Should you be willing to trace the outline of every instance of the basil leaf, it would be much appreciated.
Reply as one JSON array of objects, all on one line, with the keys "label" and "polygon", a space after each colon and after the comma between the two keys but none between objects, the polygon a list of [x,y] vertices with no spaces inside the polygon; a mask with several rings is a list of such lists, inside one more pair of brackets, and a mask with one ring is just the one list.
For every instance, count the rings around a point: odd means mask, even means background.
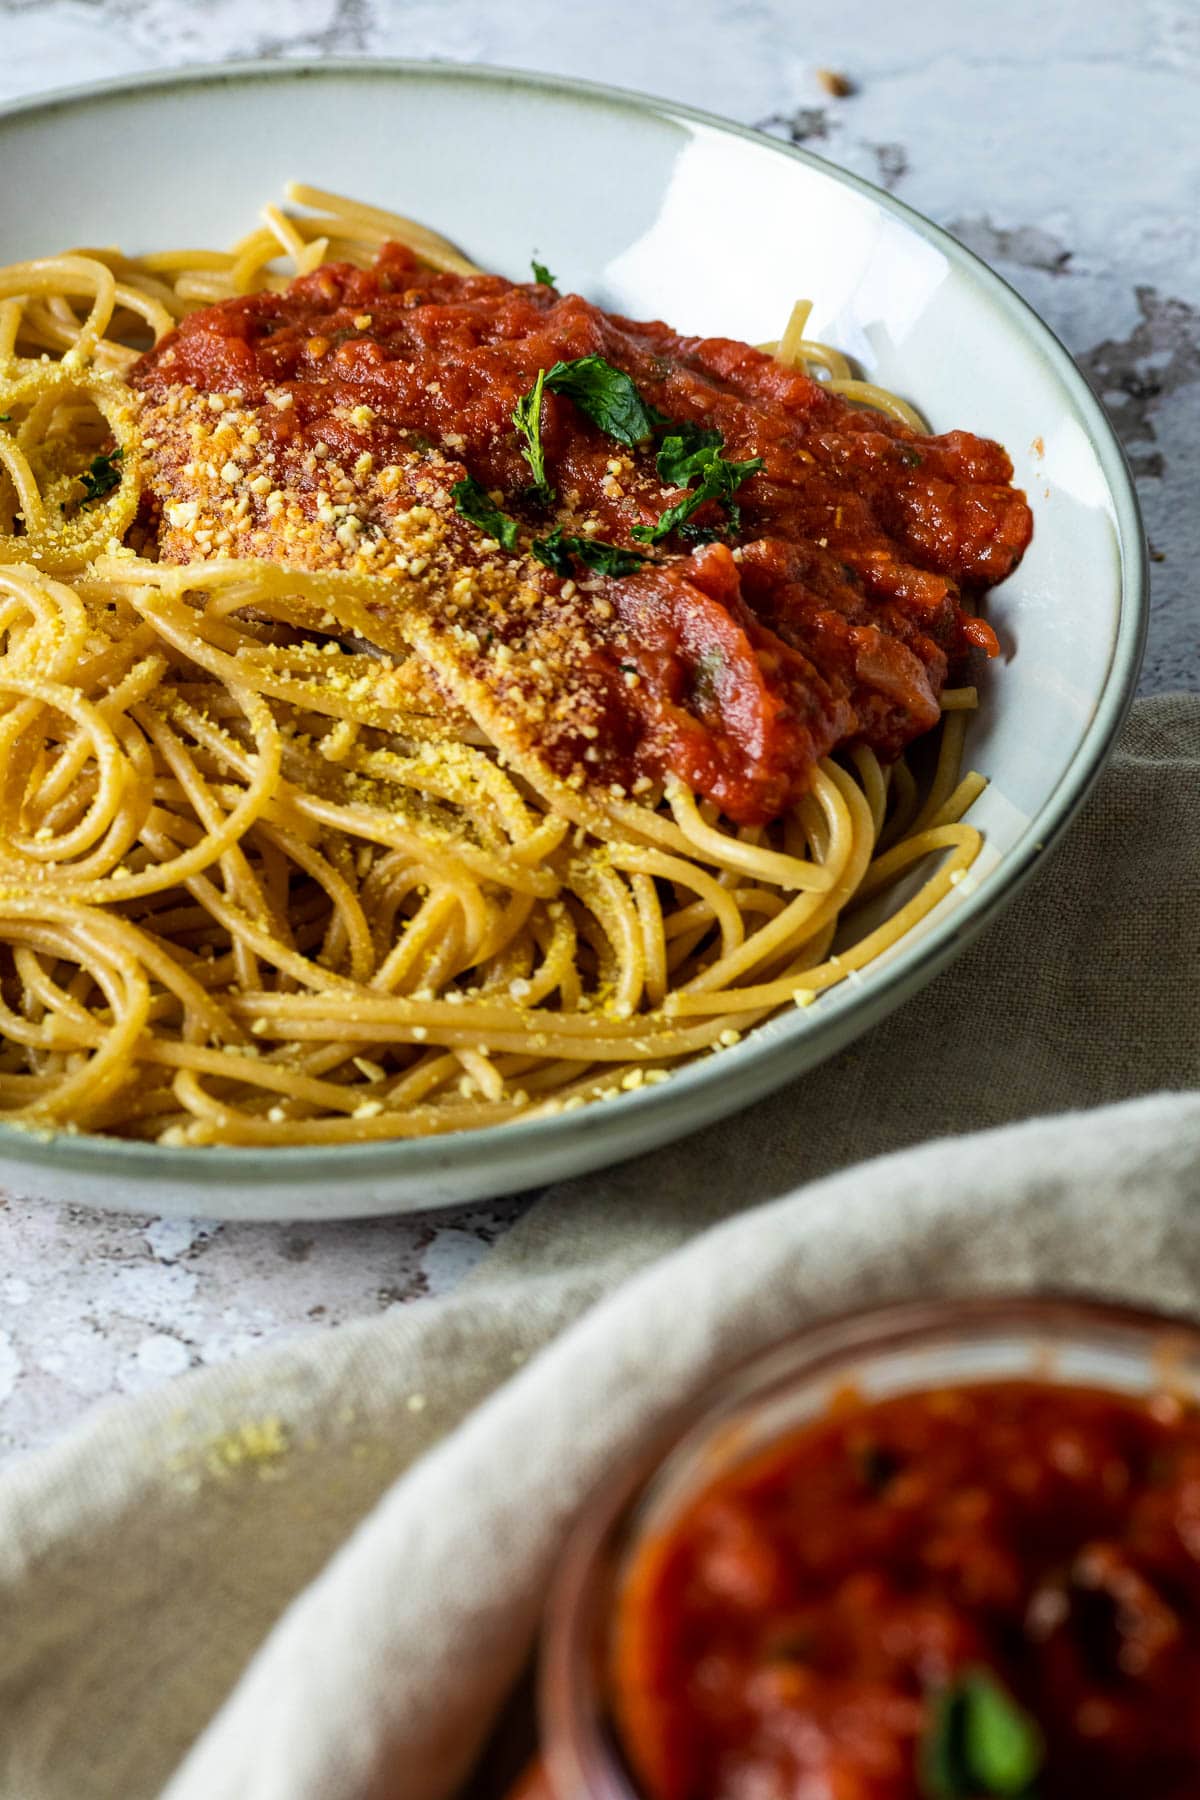
[{"label": "basil leaf", "polygon": [[981,1671],[968,1677],[969,1694],[965,1728],[965,1746],[968,1763],[977,1780],[985,1783],[985,1792],[992,1795],[1015,1796],[1027,1793],[1044,1760],[1044,1747],[1037,1726],[999,1685]]},{"label": "basil leaf", "polygon": [[619,577],[636,572],[648,559],[640,553],[594,538],[564,534],[557,525],[546,538],[535,539],[530,547],[533,555],[560,576],[569,577],[573,574],[572,556],[578,558],[586,567],[604,575]]},{"label": "basil leaf", "polygon": [[501,511],[481,484],[469,475],[452,485],[451,493],[456,509],[460,515],[480,528],[486,535],[496,539],[505,550],[512,551],[516,546],[519,528],[516,520]]},{"label": "basil leaf", "polygon": [[921,1793],[929,1800],[980,1800],[981,1796],[1014,1797],[1032,1795],[1032,1784],[1044,1761],[1044,1747],[1038,1727],[987,1671],[970,1669],[935,1697],[930,1721],[918,1747],[918,1780]]},{"label": "basil leaf", "polygon": [[638,388],[630,376],[598,355],[590,355],[568,362],[558,362],[545,372],[545,385],[552,391],[567,396],[607,435],[629,448],[650,441],[656,426],[666,422],[664,416],[643,400]]},{"label": "basil leaf", "polygon": [[90,504],[114,490],[120,484],[121,474],[117,465],[123,455],[123,449],[118,445],[114,450],[97,455],[92,461],[89,468],[81,477],[85,492],[82,504]]},{"label": "basil leaf", "polygon": [[539,500],[548,502],[554,495],[545,473],[544,451],[541,440],[541,411],[546,375],[544,370],[538,372],[534,385],[517,403],[512,415],[513,424],[526,441],[521,450],[532,471],[535,491]]},{"label": "basil leaf", "polygon": [[735,490],[750,476],[764,466],[763,459],[754,458],[739,462],[728,461],[714,451],[705,449],[691,454],[706,455],[708,459],[699,485],[662,514],[655,526],[634,526],[630,534],[640,542],[657,543],[685,522],[703,505],[711,500],[721,502],[725,506],[730,527],[736,530],[740,524],[740,510],[733,498]]},{"label": "basil leaf", "polygon": [[549,270],[546,265],[538,261],[535,256],[531,261],[531,269],[536,283],[551,288],[556,287],[556,278]]},{"label": "basil leaf", "polygon": [[671,434],[664,437],[656,459],[657,472],[664,485],[671,487],[687,488],[704,475],[723,444],[723,435],[718,429],[704,428],[686,421],[676,426]]}]

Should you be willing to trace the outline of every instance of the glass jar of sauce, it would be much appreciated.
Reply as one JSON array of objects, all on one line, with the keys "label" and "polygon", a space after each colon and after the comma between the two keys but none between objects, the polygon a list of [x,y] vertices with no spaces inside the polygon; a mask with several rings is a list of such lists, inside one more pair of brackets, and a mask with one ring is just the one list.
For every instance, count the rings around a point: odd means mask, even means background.
[{"label": "glass jar of sauce", "polygon": [[737,1370],[646,1467],[596,1494],[567,1543],[547,1609],[537,1688],[541,1758],[519,1785],[520,1800],[972,1800],[995,1793],[1049,1800],[1195,1800],[1200,1794],[1200,1328],[1152,1313],[1072,1299],[984,1299],[897,1306],[812,1327]]}]

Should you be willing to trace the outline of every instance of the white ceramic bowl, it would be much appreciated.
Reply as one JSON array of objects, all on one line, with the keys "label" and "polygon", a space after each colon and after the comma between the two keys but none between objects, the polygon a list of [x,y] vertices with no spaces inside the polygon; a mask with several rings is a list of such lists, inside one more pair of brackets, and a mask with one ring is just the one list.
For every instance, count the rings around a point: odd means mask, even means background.
[{"label": "white ceramic bowl", "polygon": [[420,1210],[545,1182],[644,1151],[742,1107],[828,1057],[922,987],[1013,894],[1078,808],[1110,748],[1136,682],[1146,615],[1144,540],[1130,478],[1111,428],[1066,351],[1022,301],[967,250],[890,196],[808,154],[675,104],[544,77],[437,64],[231,67],[100,87],[10,108],[0,118],[0,160],[22,174],[0,194],[0,262],[79,243],[118,242],[131,251],[180,242],[222,245],[252,226],[257,207],[292,177],[347,192],[430,221],[485,265],[521,278],[535,248],[567,286],[632,316],[663,317],[682,330],[760,340],[778,335],[794,297],[813,297],[812,334],[845,348],[877,379],[915,401],[936,430],[962,426],[1004,442],[1035,510],[1035,539],[1018,573],[992,595],[988,614],[1009,654],[991,673],[969,736],[969,761],[991,777],[971,816],[987,837],[977,868],[925,922],[855,982],[759,1027],[734,1049],[681,1068],[668,1082],[568,1115],[430,1140],[331,1148],[174,1150],[138,1143],[0,1129],[0,1182],[16,1191],[108,1207],[240,1217],[330,1217]]}]

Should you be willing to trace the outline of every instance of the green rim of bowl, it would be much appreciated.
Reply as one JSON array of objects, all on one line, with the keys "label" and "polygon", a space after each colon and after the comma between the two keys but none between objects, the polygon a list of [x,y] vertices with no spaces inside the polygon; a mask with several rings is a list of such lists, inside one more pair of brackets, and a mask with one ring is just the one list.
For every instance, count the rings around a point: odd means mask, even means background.
[{"label": "green rim of bowl", "polygon": [[[878,204],[960,267],[1054,368],[1083,416],[1113,500],[1120,548],[1120,610],[1108,673],[1092,719],[1055,791],[986,883],[890,965],[885,982],[869,991],[833,988],[823,1000],[819,1022],[758,1028],[733,1049],[683,1065],[667,1081],[568,1114],[428,1138],[330,1146],[185,1148],[0,1123],[0,1155],[27,1165],[93,1177],[195,1183],[313,1188],[334,1179],[353,1187],[437,1175],[462,1163],[487,1163],[494,1170],[496,1195],[514,1189],[505,1169],[542,1151],[554,1163],[568,1143],[579,1148],[580,1168],[622,1160],[619,1145],[591,1154],[584,1146],[610,1137],[622,1118],[633,1136],[655,1116],[657,1143],[731,1114],[796,1077],[795,1046],[817,1024],[825,1060],[916,992],[1013,899],[1075,815],[1099,775],[1131,704],[1145,645],[1149,560],[1133,478],[1111,424],[1065,346],[1012,287],[956,239],[894,196],[813,154],[697,108],[604,84],[483,65],[396,60],[334,59],[317,63],[235,62],[118,78],[18,100],[0,107],[0,122],[161,90],[387,77],[540,91],[649,117],[699,124],[799,163]],[[672,1126],[700,1092],[709,1101],[705,1120]],[[352,1215],[353,1197],[348,1207],[335,1198],[329,1217]]]}]

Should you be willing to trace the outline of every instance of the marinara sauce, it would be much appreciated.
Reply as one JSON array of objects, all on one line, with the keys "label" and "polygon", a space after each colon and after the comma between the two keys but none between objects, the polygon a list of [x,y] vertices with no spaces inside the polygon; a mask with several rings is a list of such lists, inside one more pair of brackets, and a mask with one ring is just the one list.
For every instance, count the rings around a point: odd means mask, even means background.
[{"label": "marinara sauce", "polygon": [[647,1800],[912,1800],[941,1793],[1033,1792],[1033,1785],[975,1788],[969,1768],[939,1779],[933,1765],[956,1754],[932,1735],[951,1730],[943,1702],[966,1677],[986,1672],[990,1691],[1032,1741],[1027,1760],[1041,1798],[1195,1797],[1200,1791],[1200,1416],[1174,1401],[1014,1380],[940,1389],[867,1405],[848,1396],[829,1417],[773,1446],[705,1490],[664,1533],[643,1544],[621,1593],[611,1669],[612,1709],[625,1756]]},{"label": "marinara sauce", "polygon": [[[972,653],[996,654],[997,639],[976,613],[979,596],[1013,572],[1030,540],[1033,519],[1003,447],[962,430],[931,436],[845,402],[806,374],[734,339],[685,337],[660,321],[632,321],[540,284],[428,271],[400,246],[387,246],[372,270],[330,264],[276,292],[228,300],[190,315],[133,368],[147,460],[148,529],[163,560],[187,562],[232,555],[309,568],[405,576],[395,607],[425,606],[440,661],[497,709],[512,740],[567,780],[640,794],[672,773],[739,823],[766,823],[809,788],[817,760],[842,744],[866,744],[888,761],[936,724],[945,681],[969,678]],[[570,397],[547,386],[537,411],[546,484],[538,490],[514,414],[542,374],[589,359],[628,378],[660,423],[638,444],[623,443]],[[654,543],[645,538],[689,490],[671,484],[657,453],[672,433],[701,431],[749,475]],[[454,504],[464,479],[479,484],[510,524],[506,549]],[[572,554],[541,561],[536,546],[556,531],[610,551],[603,567]]]},{"label": "marinara sauce", "polygon": [[993,1298],[906,1304],[819,1324],[768,1351],[718,1384],[654,1468],[618,1478],[585,1509],[565,1547],[548,1606],[540,1660],[539,1721],[544,1763],[529,1770],[518,1800],[976,1800],[993,1794],[1052,1800],[1197,1800],[1200,1784],[1200,1329],[1156,1315],[1077,1299]]}]

